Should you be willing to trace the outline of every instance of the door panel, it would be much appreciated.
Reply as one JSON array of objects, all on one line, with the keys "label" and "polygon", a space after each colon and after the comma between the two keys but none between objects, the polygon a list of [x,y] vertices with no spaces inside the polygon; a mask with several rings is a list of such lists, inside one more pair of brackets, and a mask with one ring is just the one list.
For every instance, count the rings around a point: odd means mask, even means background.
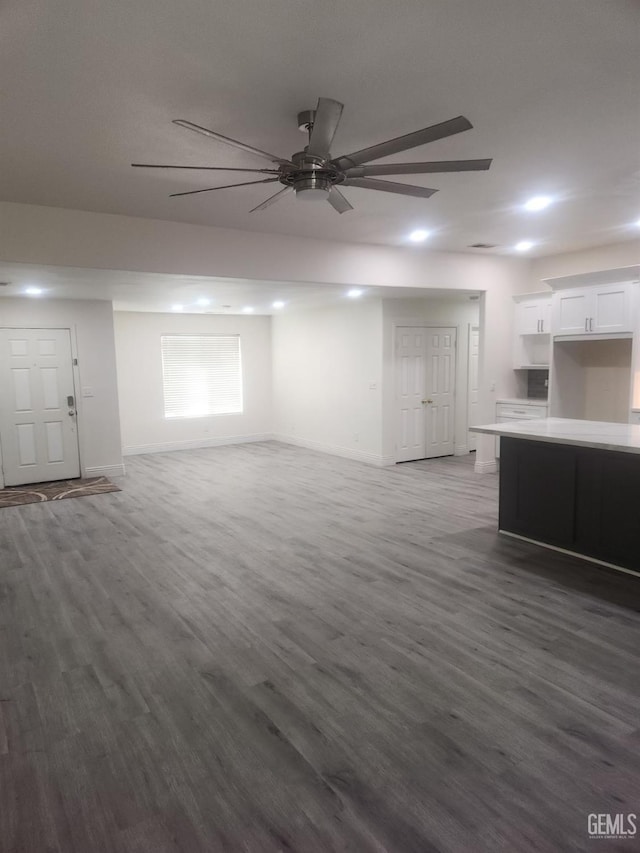
[{"label": "door panel", "polygon": [[[468,427],[479,424],[478,404],[479,398],[479,326],[469,326],[468,374]],[[476,449],[477,444],[476,433],[468,433],[468,446],[470,451]]]},{"label": "door panel", "polygon": [[396,392],[398,409],[396,453],[396,459],[400,462],[452,454],[454,450],[454,387],[455,365],[455,328],[398,327],[396,331]]},{"label": "door panel", "polygon": [[396,381],[398,405],[397,461],[408,461],[425,457],[425,413],[422,401],[425,381],[425,330],[418,327],[403,327],[396,330]]},{"label": "door panel", "polygon": [[426,458],[452,454],[454,450],[453,412],[454,402],[453,392],[454,386],[455,328],[445,329],[426,329],[425,334],[428,359],[431,364],[430,382],[425,388],[426,407],[429,412],[429,424],[426,453]]},{"label": "door panel", "polygon": [[523,302],[517,306],[516,310],[517,324],[517,332],[522,335],[536,334],[540,332],[540,308],[538,302]]},{"label": "door panel", "polygon": [[67,329],[1,329],[0,335],[0,441],[5,485],[17,485],[78,477],[80,470],[75,409],[67,405],[67,398],[75,399],[70,336]]},{"label": "door panel", "polygon": [[557,298],[557,320],[555,334],[583,334],[588,331],[588,324],[587,320],[589,313],[588,299],[585,290],[575,290],[558,293]]},{"label": "door panel", "polygon": [[616,286],[594,290],[593,298],[594,302],[592,313],[591,331],[598,333],[633,331],[634,323],[631,308],[631,293],[628,285],[624,283],[617,287]]}]

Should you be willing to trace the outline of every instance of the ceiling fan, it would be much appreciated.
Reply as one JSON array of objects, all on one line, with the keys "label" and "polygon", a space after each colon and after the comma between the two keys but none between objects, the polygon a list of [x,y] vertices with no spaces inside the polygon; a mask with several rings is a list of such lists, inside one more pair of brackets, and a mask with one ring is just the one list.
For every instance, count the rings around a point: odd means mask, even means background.
[{"label": "ceiling fan", "polygon": [[205,166],[180,166],[133,163],[138,168],[181,169],[256,173],[267,175],[262,179],[171,194],[171,198],[237,187],[278,182],[284,187],[250,211],[262,211],[287,194],[295,192],[297,198],[305,200],[326,200],[340,214],[354,208],[337,187],[357,187],[429,199],[436,189],[377,179],[378,176],[420,174],[488,170],[492,159],[463,160],[374,165],[365,164],[472,128],[472,124],[462,116],[395,138],[349,154],[332,158],[330,150],[343,110],[343,103],[321,96],[315,109],[298,113],[298,128],[308,134],[308,142],[303,151],[293,154],[290,159],[281,158],[183,119],[173,120],[174,124],[232,146],[270,161],[272,167],[263,169]]}]

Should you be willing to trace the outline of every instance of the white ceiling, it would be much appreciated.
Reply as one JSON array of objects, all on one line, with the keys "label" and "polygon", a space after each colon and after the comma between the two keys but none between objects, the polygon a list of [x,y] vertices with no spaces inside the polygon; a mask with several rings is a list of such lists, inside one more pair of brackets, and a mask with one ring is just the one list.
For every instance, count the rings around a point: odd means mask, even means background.
[{"label": "white ceiling", "polygon": [[[632,223],[640,218],[640,4],[633,0],[404,0],[400,4],[382,0],[232,0],[134,0],[125,4],[85,0],[5,0],[1,15],[0,91],[0,199],[260,231],[368,243],[401,244],[413,227],[433,229],[433,248],[460,250],[477,241],[496,243],[503,252],[523,238],[537,242],[533,254],[547,254],[635,238]],[[319,95],[342,100],[346,106],[333,150],[335,156],[463,114],[475,129],[395,157],[392,161],[494,157],[490,172],[406,178],[441,190],[428,201],[351,188],[344,191],[357,210],[339,216],[327,205],[303,205],[290,196],[262,213],[247,212],[271,193],[270,184],[169,200],[168,193],[230,182],[203,172],[167,173],[130,169],[133,161],[263,167],[263,160],[171,125],[171,119],[184,118],[286,157],[305,144],[296,126],[297,111],[314,107]],[[554,196],[558,202],[545,213],[524,213],[521,202],[540,192]]]},{"label": "white ceiling", "polygon": [[[24,297],[27,288],[37,288],[43,292],[33,299],[88,299],[111,300],[115,311],[170,312],[180,306],[183,313],[239,314],[249,307],[253,315],[268,315],[335,304],[350,300],[349,288],[330,284],[314,284],[205,277],[4,263],[0,261],[0,298]],[[358,300],[373,298],[422,298],[466,301],[481,295],[474,291],[391,287],[357,288]],[[284,302],[283,307],[273,308],[274,301]],[[210,300],[206,306],[198,303],[203,299]]]}]

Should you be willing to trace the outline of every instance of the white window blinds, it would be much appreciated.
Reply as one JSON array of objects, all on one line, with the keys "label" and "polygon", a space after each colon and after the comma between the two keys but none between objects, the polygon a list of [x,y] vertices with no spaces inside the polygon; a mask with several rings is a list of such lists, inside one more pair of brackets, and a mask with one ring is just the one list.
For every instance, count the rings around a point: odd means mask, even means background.
[{"label": "white window blinds", "polygon": [[193,418],[224,414],[241,413],[243,409],[240,335],[223,336],[219,335],[162,335],[161,340],[165,418]]}]

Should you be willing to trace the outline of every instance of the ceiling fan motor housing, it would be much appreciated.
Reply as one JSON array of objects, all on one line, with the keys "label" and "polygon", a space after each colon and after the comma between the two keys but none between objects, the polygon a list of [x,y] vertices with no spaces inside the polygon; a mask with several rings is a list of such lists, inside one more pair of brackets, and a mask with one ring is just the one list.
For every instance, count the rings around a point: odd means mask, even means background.
[{"label": "ceiling fan motor housing", "polygon": [[296,193],[296,197],[307,201],[326,200],[331,188],[331,182],[326,175],[315,173],[309,173],[301,176],[295,180],[293,185]]},{"label": "ceiling fan motor housing", "polygon": [[297,197],[306,201],[326,200],[333,184],[340,180],[336,168],[321,158],[310,155],[305,151],[293,154],[292,160],[295,169],[284,169],[280,182],[293,186]]}]

